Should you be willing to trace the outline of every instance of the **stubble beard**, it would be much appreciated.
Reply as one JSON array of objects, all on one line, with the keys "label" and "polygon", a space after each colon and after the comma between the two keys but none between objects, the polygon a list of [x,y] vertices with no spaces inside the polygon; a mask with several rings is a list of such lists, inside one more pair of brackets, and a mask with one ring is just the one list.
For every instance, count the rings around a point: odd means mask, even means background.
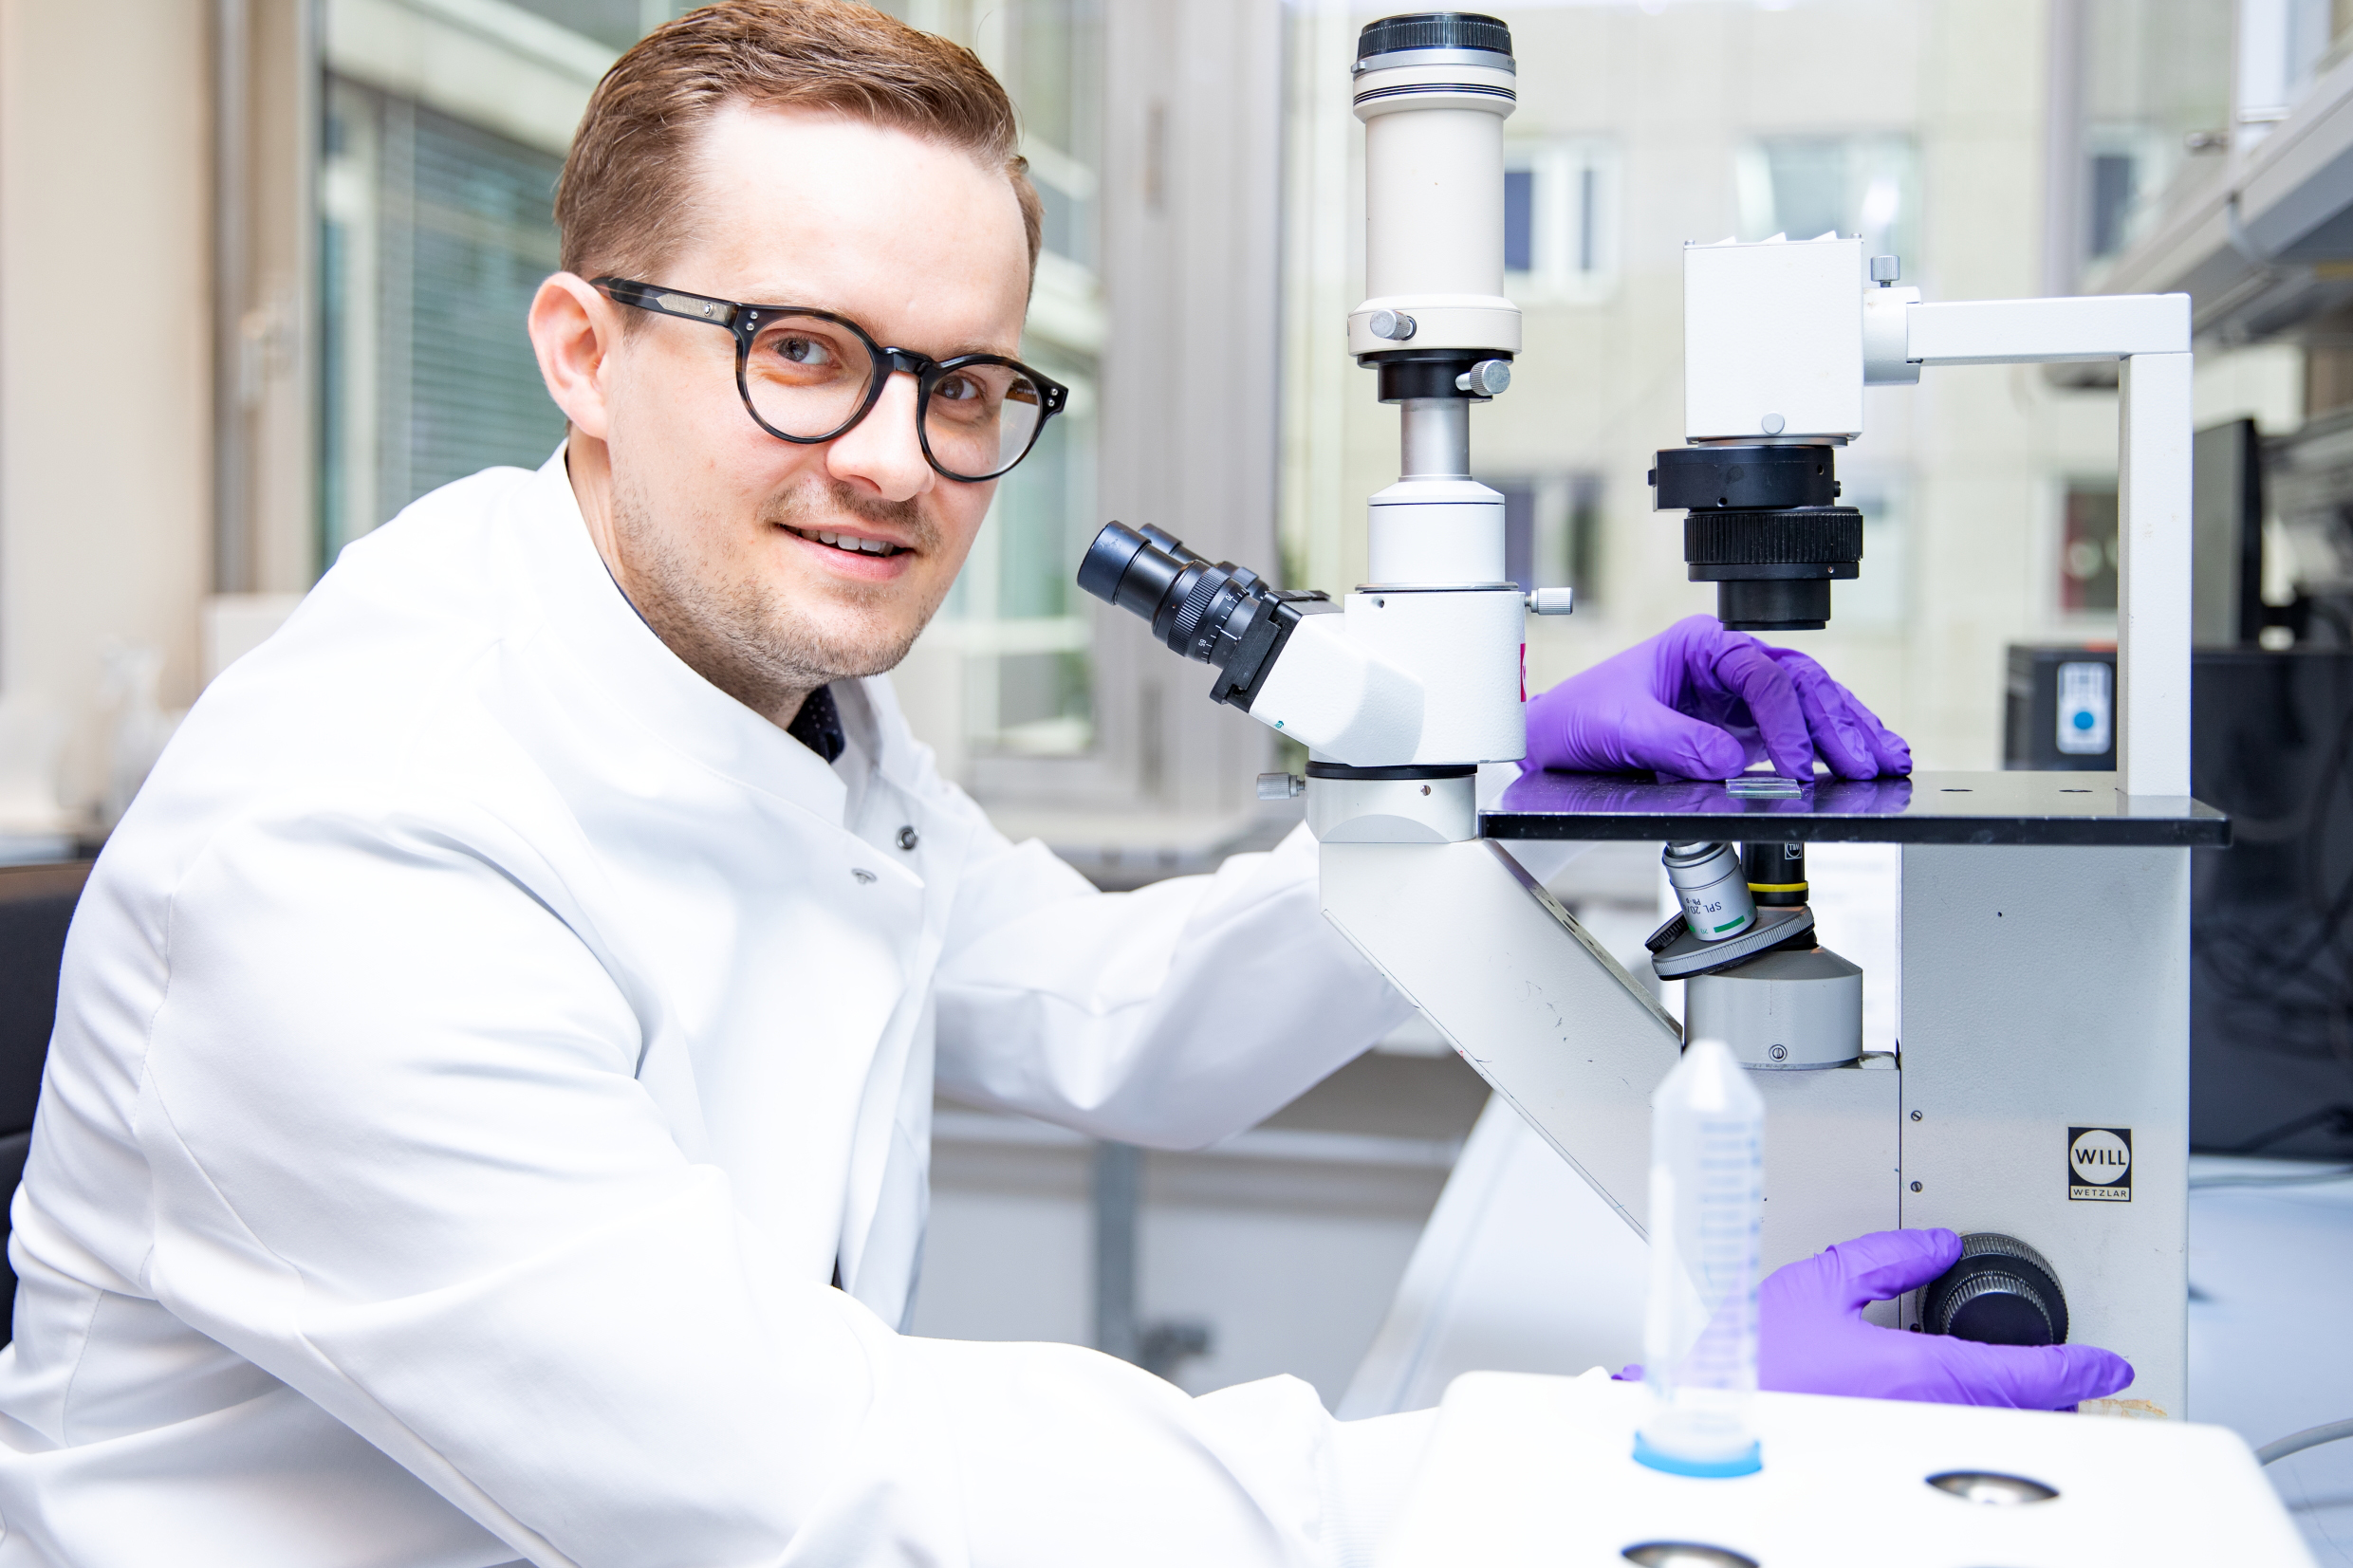
[{"label": "stubble beard", "polygon": [[[758,571],[698,557],[694,540],[725,537],[729,526],[706,518],[702,527],[667,526],[647,497],[617,474],[611,492],[612,524],[621,561],[621,582],[637,610],[670,649],[712,684],[774,722],[788,723],[807,692],[834,681],[884,673],[901,662],[937,605],[937,598],[903,623],[892,612],[895,599],[903,606],[904,584],[835,581],[826,591],[836,606],[849,607],[853,630],[833,631],[793,600],[788,589]],[[938,550],[938,530],[913,501],[892,503],[862,498],[838,482],[811,479],[774,498],[758,518],[758,527],[818,527],[845,517],[903,531],[926,556]]]}]

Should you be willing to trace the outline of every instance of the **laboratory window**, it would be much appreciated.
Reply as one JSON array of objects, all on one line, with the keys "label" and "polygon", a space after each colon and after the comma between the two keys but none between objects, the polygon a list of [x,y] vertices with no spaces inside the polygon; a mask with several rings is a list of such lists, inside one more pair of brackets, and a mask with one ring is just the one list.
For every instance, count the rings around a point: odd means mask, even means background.
[{"label": "laboratory window", "polygon": [[562,159],[397,95],[332,75],[326,83],[321,231],[322,339],[321,564],[421,494],[494,464],[538,467],[565,432],[565,419],[547,396],[525,328],[528,304],[540,282],[558,267],[558,240],[549,207]]},{"label": "laboratory window", "polygon": [[508,4],[535,14],[569,31],[583,35],[614,51],[625,50],[646,32],[690,9],[695,0],[507,0]]},{"label": "laboratory window", "polygon": [[[2063,23],[2080,28],[2074,121],[2053,131],[2075,138],[2059,156],[2073,158],[2074,174],[2055,194],[2074,204],[2073,213],[2054,209],[2050,221],[2080,249],[2074,263],[2091,283],[2141,237],[2176,183],[2218,173],[2215,160],[2233,138],[2259,136],[2260,126],[2233,126],[2233,6],[2208,0],[2083,0]],[[2264,0],[2297,14],[2284,18],[2286,52],[2270,66],[2277,97],[2288,92],[2288,78],[2307,79],[2313,60],[2327,46],[2329,0]]]},{"label": "laboratory window", "polygon": [[991,510],[942,613],[922,638],[922,655],[902,668],[896,680],[949,770],[969,779],[984,759],[1081,759],[1096,747],[1094,617],[1072,581],[1072,565],[1099,526],[1097,403],[1106,335],[1101,255],[1102,13],[1097,0],[1025,0],[983,12],[936,0],[901,0],[884,7],[912,24],[968,43],[1005,83],[1022,115],[1022,152],[1043,207],[1043,245],[1024,340],[1023,358],[1071,388],[1069,407],[1047,425],[1034,452],[999,484]]},{"label": "laboratory window", "polygon": [[1834,624],[1850,632],[1869,630],[1900,634],[1909,622],[1910,563],[1908,516],[1911,486],[1908,470],[1878,470],[1860,462],[1842,470],[1842,504],[1856,507],[1863,517],[1863,554],[1858,578],[1833,583]]},{"label": "laboratory window", "polygon": [[2057,577],[2059,608],[2063,614],[2113,614],[2118,606],[2118,550],[2119,499],[2114,483],[2094,481],[2070,482],[2065,492],[2061,522]]},{"label": "laboratory window", "polygon": [[1574,587],[1581,609],[1592,606],[1599,588],[1602,481],[1597,473],[1553,472],[1546,474],[1488,477],[1484,482],[1502,495],[1505,503],[1507,575],[1524,590],[1561,586]]},{"label": "laboratory window", "polygon": [[2089,234],[2090,255],[2095,259],[2112,256],[2124,249],[2126,227],[2136,194],[2136,159],[2128,153],[2099,153],[2090,157]]},{"label": "laboratory window", "polygon": [[1600,138],[1508,144],[1505,157],[1504,226],[1507,295],[1522,303],[1598,301],[1607,295],[1616,283],[1618,164],[1615,144]]},{"label": "laboratory window", "polygon": [[1866,254],[1904,254],[1912,249],[1918,200],[1916,147],[1910,137],[1894,133],[1831,137],[1806,136],[1759,138],[1736,149],[1734,169],[1739,237],[1753,242],[1779,235],[1792,241],[1811,240],[1826,233],[1862,236]]}]

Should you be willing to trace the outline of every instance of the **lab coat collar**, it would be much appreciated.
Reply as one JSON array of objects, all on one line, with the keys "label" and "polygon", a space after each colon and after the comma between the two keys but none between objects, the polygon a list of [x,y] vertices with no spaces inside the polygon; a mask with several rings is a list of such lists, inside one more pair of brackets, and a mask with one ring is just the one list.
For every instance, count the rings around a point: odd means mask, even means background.
[{"label": "lab coat collar", "polygon": [[563,446],[516,493],[511,516],[548,631],[571,661],[610,696],[617,715],[701,765],[747,787],[785,799],[838,828],[843,824],[846,787],[831,766],[781,729],[709,682],[662,643],[621,591],[594,544],[569,480]]}]

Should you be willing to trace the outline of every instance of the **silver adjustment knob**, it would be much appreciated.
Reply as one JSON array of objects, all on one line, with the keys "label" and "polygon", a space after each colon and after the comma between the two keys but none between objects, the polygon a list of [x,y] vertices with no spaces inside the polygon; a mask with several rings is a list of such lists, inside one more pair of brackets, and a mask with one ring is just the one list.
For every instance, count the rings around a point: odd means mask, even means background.
[{"label": "silver adjustment knob", "polygon": [[1529,613],[1541,616],[1568,615],[1574,613],[1574,587],[1562,586],[1537,589],[1526,597]]},{"label": "silver adjustment knob", "polygon": [[1900,277],[1900,262],[1899,257],[1894,255],[1878,255],[1869,260],[1869,274],[1872,281],[1881,286],[1893,286]]},{"label": "silver adjustment knob", "polygon": [[1511,378],[1510,361],[1500,360],[1485,360],[1477,362],[1468,371],[1457,377],[1455,383],[1457,390],[1481,397],[1492,397],[1509,389]]},{"label": "silver adjustment knob", "polygon": [[1403,341],[1410,340],[1417,332],[1417,323],[1414,318],[1403,312],[1382,309],[1372,313],[1367,322],[1367,328],[1374,337],[1387,341]]},{"label": "silver adjustment knob", "polygon": [[1256,799],[1267,802],[1289,800],[1303,794],[1306,788],[1306,779],[1285,772],[1269,772],[1258,775],[1256,779]]}]

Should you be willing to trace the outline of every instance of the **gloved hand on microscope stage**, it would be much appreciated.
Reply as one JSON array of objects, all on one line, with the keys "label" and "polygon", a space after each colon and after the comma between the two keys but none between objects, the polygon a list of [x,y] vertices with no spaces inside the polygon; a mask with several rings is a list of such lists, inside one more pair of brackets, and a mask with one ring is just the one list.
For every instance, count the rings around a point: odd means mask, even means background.
[{"label": "gloved hand on microscope stage", "polygon": [[1783,776],[1811,781],[1817,755],[1839,778],[1859,780],[1911,772],[1910,748],[1813,659],[1794,650],[1767,645],[1705,615],[1695,615],[1537,695],[1528,706],[1528,766],[1589,771],[1655,770],[1693,779],[1726,779],[1765,759]]},{"label": "gloved hand on microscope stage", "polygon": [[[1950,1229],[1907,1229],[1870,1233],[1780,1268],[1763,1282],[1759,1295],[1758,1387],[1769,1391],[2039,1410],[2065,1410],[2128,1387],[2134,1376],[2130,1364],[2110,1351],[2084,1345],[2009,1346],[1881,1327],[1862,1319],[1862,1307],[1929,1284],[1959,1259],[1962,1240]],[[1640,1381],[1643,1368],[1630,1365],[1616,1374],[1620,1380]]]}]

